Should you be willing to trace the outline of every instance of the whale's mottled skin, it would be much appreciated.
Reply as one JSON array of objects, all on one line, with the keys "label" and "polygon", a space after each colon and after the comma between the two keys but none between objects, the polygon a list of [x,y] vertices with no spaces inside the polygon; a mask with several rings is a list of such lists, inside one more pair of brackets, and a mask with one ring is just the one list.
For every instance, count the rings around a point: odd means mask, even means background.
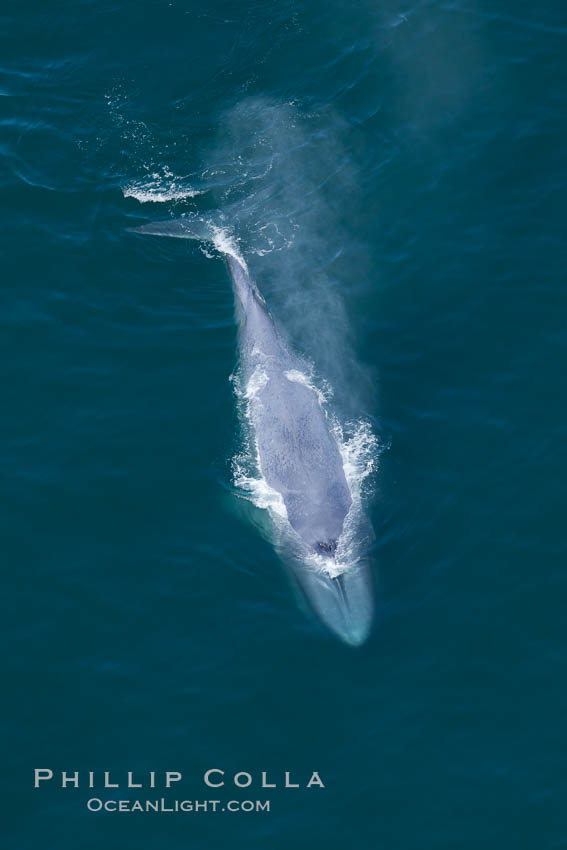
[{"label": "whale's mottled skin", "polygon": [[[326,417],[315,391],[304,379],[302,365],[289,349],[279,334],[262,297],[243,264],[230,254],[227,259],[232,279],[238,317],[241,364],[262,474],[268,484],[282,496],[290,524],[308,551],[332,560],[352,501],[337,443],[330,431]],[[338,575],[315,570],[296,559],[290,561],[291,570],[299,586],[325,624],[348,643],[356,645],[364,641],[371,627],[373,612],[371,577],[368,564],[361,562]]]},{"label": "whale's mottled skin", "polygon": [[262,474],[268,485],[282,495],[290,524],[307,546],[318,554],[334,553],[352,501],[337,443],[332,435],[315,391],[302,378],[304,367],[291,353],[278,333],[261,296],[242,264],[231,255],[228,260],[232,277],[240,324],[239,332],[242,367],[248,392],[251,420],[254,430]]},{"label": "whale's mottled skin", "polygon": [[[323,622],[346,642],[354,645],[362,643],[369,633],[373,615],[372,588],[368,565],[363,561],[344,570],[317,570],[307,564],[305,556],[315,555],[334,566],[337,547],[352,501],[338,445],[329,428],[328,422],[315,390],[307,383],[302,362],[292,353],[279,332],[256,285],[250,277],[245,264],[235,254],[224,251],[232,279],[239,329],[239,342],[242,376],[262,475],[269,486],[281,496],[295,540],[299,545],[286,561],[299,586]],[[202,220],[179,219],[145,225],[133,230],[140,233],[181,238],[212,240],[210,230]]]}]

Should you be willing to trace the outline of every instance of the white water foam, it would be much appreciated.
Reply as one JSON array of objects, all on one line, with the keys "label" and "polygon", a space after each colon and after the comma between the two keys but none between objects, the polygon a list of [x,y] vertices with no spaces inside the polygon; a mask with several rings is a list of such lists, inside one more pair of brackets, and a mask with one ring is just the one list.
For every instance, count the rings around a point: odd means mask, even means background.
[{"label": "white water foam", "polygon": [[243,434],[245,443],[242,452],[232,458],[232,467],[234,486],[240,490],[242,495],[257,507],[268,511],[277,528],[282,523],[289,524],[287,510],[282,495],[270,486],[261,474],[258,445],[251,423],[250,404],[254,397],[269,380],[268,375],[259,364],[243,388],[242,375],[237,372],[230,376],[237,400],[238,410],[246,427]]},{"label": "white water foam", "polygon": [[247,473],[248,458],[243,455],[233,459],[233,477],[235,486],[258,508],[268,510],[273,520],[277,523],[283,521],[288,522],[287,510],[283,499],[280,493],[269,486],[263,477],[257,477]]},{"label": "white water foam", "polygon": [[211,240],[219,253],[234,257],[243,267],[248,272],[248,268],[246,263],[238,248],[237,242],[233,234],[225,227],[220,226],[214,222],[209,222],[211,234]]},{"label": "white water foam", "polygon": [[193,198],[204,193],[205,189],[197,189],[187,184],[187,177],[178,176],[166,165],[157,166],[152,170],[150,165],[144,165],[144,169],[147,173],[145,177],[126,186],[122,187],[123,197],[131,197],[142,203],[163,203],[181,201]]},{"label": "white water foam", "polygon": [[329,385],[325,384],[324,390],[320,388],[314,383],[313,378],[298,370],[290,370],[283,373],[289,381],[299,383],[303,385],[313,392],[314,392],[317,397],[320,406],[323,407],[326,402],[332,397],[332,389]]},{"label": "white water foam", "polygon": [[249,400],[252,400],[263,387],[269,382],[269,378],[266,372],[262,366],[257,365],[246,386],[244,397]]},{"label": "white water foam", "polygon": [[202,194],[204,190],[196,189],[182,184],[182,178],[175,177],[167,168],[162,175],[156,172],[148,179],[122,187],[123,197],[131,197],[142,203],[163,203],[190,199]]},{"label": "white water foam", "polygon": [[363,500],[371,491],[371,480],[377,469],[381,448],[377,436],[373,433],[370,423],[363,420],[348,423],[345,429],[337,422],[332,429],[337,441],[343,462],[343,468],[352,499],[352,503],[344,523],[343,532],[338,542],[336,557],[337,565],[342,565],[341,573],[358,560],[360,542],[359,537],[364,518]]},{"label": "white water foam", "polygon": [[343,462],[343,468],[351,493],[358,495],[362,492],[363,482],[375,471],[379,450],[378,438],[372,431],[370,424],[362,419],[354,423],[349,423],[348,429],[351,436],[345,436],[345,431],[339,423],[334,424],[332,429],[340,449]]},{"label": "white water foam", "polygon": [[161,188],[150,183],[145,183],[138,185],[134,184],[122,188],[124,197],[133,197],[141,203],[161,203],[184,200],[195,197],[203,193],[202,190],[198,190],[190,188],[181,188],[175,185],[165,188]]}]

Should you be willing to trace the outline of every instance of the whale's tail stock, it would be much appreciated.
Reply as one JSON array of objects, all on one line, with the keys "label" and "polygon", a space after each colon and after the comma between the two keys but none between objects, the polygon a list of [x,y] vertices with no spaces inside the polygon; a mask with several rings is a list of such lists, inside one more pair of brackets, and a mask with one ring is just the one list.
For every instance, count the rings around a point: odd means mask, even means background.
[{"label": "whale's tail stock", "polygon": [[245,261],[238,249],[236,241],[227,228],[217,224],[213,220],[194,215],[185,215],[180,217],[151,222],[136,227],[126,228],[129,232],[139,234],[193,240],[210,244],[229,261],[235,260],[247,272],[247,266]]}]

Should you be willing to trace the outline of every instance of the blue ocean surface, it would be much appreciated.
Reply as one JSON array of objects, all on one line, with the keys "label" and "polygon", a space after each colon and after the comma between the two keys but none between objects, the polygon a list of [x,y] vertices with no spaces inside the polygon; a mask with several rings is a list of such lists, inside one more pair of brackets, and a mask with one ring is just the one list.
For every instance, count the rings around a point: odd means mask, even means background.
[{"label": "blue ocean surface", "polygon": [[[3,647],[2,846],[14,850],[127,850],[359,848],[363,850],[555,850],[567,847],[565,743],[566,687],[566,251],[567,18],[564,3],[501,0],[259,1],[195,0],[88,0],[18,3],[6,0],[1,9],[0,92],[2,229],[1,311]],[[232,285],[219,246],[238,250],[328,411],[359,508],[374,583],[375,627],[357,648],[337,640],[304,603],[270,538],[271,496],[258,475],[239,375]],[[87,800],[161,799],[270,801],[270,811],[89,812]],[[197,217],[214,230],[212,243],[139,236],[128,229],[174,217]],[[208,788],[202,774],[224,769],[226,787]],[[80,772],[79,788],[61,786],[61,771]],[[182,772],[184,782],[164,790],[165,770]],[[249,788],[236,788],[230,778],[243,770],[253,777]],[[34,789],[34,769],[53,770],[53,778]],[[144,780],[142,790],[125,788],[128,770]],[[326,787],[304,787],[315,770]],[[104,770],[120,789],[101,788]],[[277,788],[261,788],[262,771]]]}]

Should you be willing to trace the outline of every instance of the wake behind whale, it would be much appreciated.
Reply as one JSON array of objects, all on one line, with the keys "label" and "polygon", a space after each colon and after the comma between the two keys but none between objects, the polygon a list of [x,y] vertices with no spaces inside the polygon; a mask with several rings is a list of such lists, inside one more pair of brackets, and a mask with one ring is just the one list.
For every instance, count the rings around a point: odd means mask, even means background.
[{"label": "wake behind whale", "polygon": [[274,494],[281,506],[276,519],[278,548],[310,603],[326,625],[348,643],[360,644],[370,631],[373,611],[370,571],[364,560],[349,558],[349,518],[356,507],[340,448],[316,387],[307,378],[303,362],[290,348],[279,331],[243,259],[221,232],[203,219],[187,217],[143,226],[132,230],[140,233],[211,241],[226,258],[232,281],[239,328],[240,376],[244,390],[247,417],[252,433],[258,469],[266,488]]}]

